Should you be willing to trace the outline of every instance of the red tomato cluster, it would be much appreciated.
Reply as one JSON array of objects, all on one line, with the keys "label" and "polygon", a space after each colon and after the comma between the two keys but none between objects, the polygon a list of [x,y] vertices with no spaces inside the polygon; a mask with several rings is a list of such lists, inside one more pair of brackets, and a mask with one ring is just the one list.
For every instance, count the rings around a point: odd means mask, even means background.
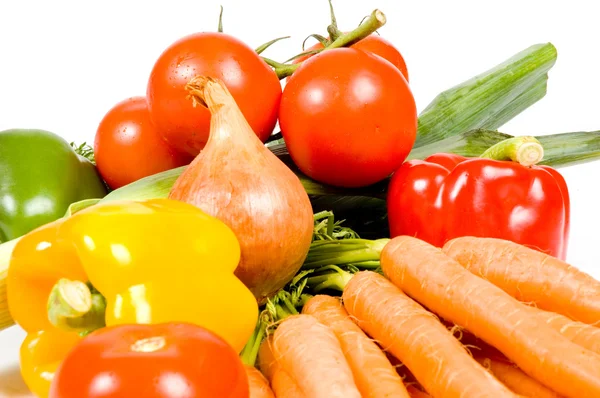
[{"label": "red tomato cluster", "polygon": [[[94,149],[99,172],[110,187],[115,189],[147,176],[188,164],[203,148],[209,138],[210,112],[201,106],[194,107],[186,90],[187,83],[195,76],[204,74],[222,80],[231,92],[246,119],[261,141],[267,142],[278,120],[291,157],[302,172],[319,182],[342,187],[358,187],[373,184],[389,176],[402,164],[415,142],[417,123],[416,106],[408,84],[408,72],[403,57],[393,45],[375,33],[347,48],[329,50],[296,59],[303,63],[288,80],[283,91],[276,73],[253,49],[238,39],[226,34],[209,32],[189,35],[178,40],[161,53],[152,69],[148,82],[146,96],[130,98],[115,105],[103,118],[96,133]],[[322,48],[320,43],[310,49]]]},{"label": "red tomato cluster", "polygon": [[184,37],[174,43],[163,52],[155,63],[148,82],[146,97],[136,97],[119,103],[107,113],[100,123],[96,134],[94,150],[99,172],[110,187],[115,189],[149,175],[188,164],[203,148],[208,138],[210,117],[209,112],[201,107],[194,108],[187,96],[185,86],[193,76],[204,74],[219,78],[225,82],[249,123],[263,142],[270,136],[277,121],[278,110],[282,90],[276,75],[254,50],[236,38],[223,33],[199,33]]}]

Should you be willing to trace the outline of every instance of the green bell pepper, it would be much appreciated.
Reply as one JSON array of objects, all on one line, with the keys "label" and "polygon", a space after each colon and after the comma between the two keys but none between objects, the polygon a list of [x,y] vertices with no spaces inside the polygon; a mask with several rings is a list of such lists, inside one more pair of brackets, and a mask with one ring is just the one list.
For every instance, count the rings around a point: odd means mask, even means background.
[{"label": "green bell pepper", "polygon": [[0,243],[17,238],[40,226],[64,216],[70,204],[84,199],[105,197],[107,189],[93,163],[76,153],[72,147],[62,138],[48,131],[31,129],[11,129],[0,132]]}]

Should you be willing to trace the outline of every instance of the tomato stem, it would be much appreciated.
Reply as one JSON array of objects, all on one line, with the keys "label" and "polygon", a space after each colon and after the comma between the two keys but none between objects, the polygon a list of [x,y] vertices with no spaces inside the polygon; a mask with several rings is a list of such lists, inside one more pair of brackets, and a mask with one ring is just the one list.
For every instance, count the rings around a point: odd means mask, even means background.
[{"label": "tomato stem", "polygon": [[338,28],[337,21],[335,15],[334,8],[332,2],[332,0],[329,0],[330,13],[331,23],[328,27],[327,30],[330,36],[332,42],[333,41],[334,41],[342,35],[342,33]]},{"label": "tomato stem", "polygon": [[543,158],[544,154],[544,150],[540,142],[535,138],[531,136],[523,136],[521,137],[512,137],[505,140],[501,141],[487,149],[480,157],[483,158],[499,160],[509,160],[517,162],[524,166],[528,167],[539,163]]},{"label": "tomato stem", "polygon": [[48,319],[55,327],[70,331],[76,331],[85,334],[97,329],[105,326],[105,318],[106,302],[103,296],[87,284],[80,281],[72,281],[62,277],[53,287],[49,296],[47,305]]},{"label": "tomato stem", "polygon": [[349,46],[356,43],[366,37],[370,35],[383,26],[386,22],[386,18],[384,13],[376,9],[371,14],[361,25],[349,33],[343,34],[331,43],[325,50]]},{"label": "tomato stem", "polygon": [[143,353],[150,353],[158,351],[162,349],[166,346],[166,340],[164,336],[155,336],[146,338],[135,341],[130,347],[132,352]]},{"label": "tomato stem", "polygon": [[220,11],[218,25],[218,31],[219,33],[223,33],[223,22],[222,24],[223,11],[224,9],[222,5],[220,7]]},{"label": "tomato stem", "polygon": [[331,25],[330,24],[327,28],[327,30],[331,39],[332,42],[336,40],[342,35],[342,31],[341,33],[338,29]]},{"label": "tomato stem", "polygon": [[[384,13],[377,9],[376,9],[365,20],[359,27],[348,33],[340,35],[339,37],[320,51],[325,51],[337,48],[350,46],[368,36],[384,25],[386,22],[386,18]],[[293,64],[283,64],[263,57],[263,60],[273,67],[279,79],[282,79],[293,74],[296,69],[300,67],[301,63]]]},{"label": "tomato stem", "polygon": [[283,36],[285,37],[280,37],[272,40],[261,45],[255,49],[255,51],[257,54],[261,54],[263,52],[272,45],[277,42],[281,40],[290,38],[290,36]]},{"label": "tomato stem", "polygon": [[315,38],[323,47],[326,47],[331,41],[323,36],[322,36],[318,34],[311,34],[305,38],[302,44],[302,50],[305,51],[306,41],[311,38]]},{"label": "tomato stem", "polygon": [[299,64],[284,64],[270,59],[265,57],[262,57],[265,62],[269,65],[275,69],[275,72],[280,80],[288,76],[292,75],[295,70],[301,65]]}]

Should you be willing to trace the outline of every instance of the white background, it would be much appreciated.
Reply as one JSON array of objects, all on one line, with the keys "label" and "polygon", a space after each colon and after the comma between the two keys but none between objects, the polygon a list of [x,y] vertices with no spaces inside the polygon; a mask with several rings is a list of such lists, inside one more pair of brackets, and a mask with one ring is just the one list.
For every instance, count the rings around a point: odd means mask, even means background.
[{"label": "white background", "polygon": [[[96,126],[107,110],[120,100],[145,93],[147,78],[156,59],[165,48],[180,37],[194,32],[216,30],[220,3],[224,5],[224,29],[254,47],[276,37],[289,35],[293,38],[277,44],[264,55],[282,61],[299,52],[302,39],[312,33],[324,33],[329,20],[327,0],[183,1],[174,0],[147,2],[109,0],[99,1],[58,1],[1,0],[0,5],[0,130],[11,128],[43,128],[57,133],[69,140],[93,142]],[[595,1],[418,1],[380,0],[374,1],[338,0],[334,2],[341,30],[350,30],[377,6],[387,15],[388,23],[379,32],[394,43],[404,56],[408,66],[411,86],[420,111],[436,94],[496,65],[521,50],[535,43],[551,42],[558,48],[558,61],[551,71],[547,96],[500,130],[513,134],[541,134],[600,129],[600,63],[600,42]],[[572,225],[568,261],[600,279],[598,181],[600,166],[599,162],[560,170],[569,184],[572,203]],[[0,333],[0,396],[7,396],[10,374],[8,370],[17,365],[18,348],[23,335],[16,327]]]}]

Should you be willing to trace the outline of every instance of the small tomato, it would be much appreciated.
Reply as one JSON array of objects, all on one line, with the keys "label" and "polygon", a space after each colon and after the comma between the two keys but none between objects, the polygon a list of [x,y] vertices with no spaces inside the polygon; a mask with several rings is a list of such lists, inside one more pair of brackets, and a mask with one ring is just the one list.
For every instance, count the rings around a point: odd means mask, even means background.
[{"label": "small tomato", "polygon": [[182,154],[169,146],[151,122],[146,97],[132,97],[117,104],[109,110],[100,123],[95,136],[94,149],[95,158],[99,172],[110,188],[116,189],[147,176],[188,164],[194,159],[190,156]]},{"label": "small tomato", "polygon": [[221,397],[226,398],[249,398],[248,380],[242,363],[236,352],[222,339],[205,329],[191,324],[178,323],[151,325],[121,325],[100,329],[87,336],[71,350],[58,369],[51,384],[50,398],[129,398],[133,397],[156,398]]}]

